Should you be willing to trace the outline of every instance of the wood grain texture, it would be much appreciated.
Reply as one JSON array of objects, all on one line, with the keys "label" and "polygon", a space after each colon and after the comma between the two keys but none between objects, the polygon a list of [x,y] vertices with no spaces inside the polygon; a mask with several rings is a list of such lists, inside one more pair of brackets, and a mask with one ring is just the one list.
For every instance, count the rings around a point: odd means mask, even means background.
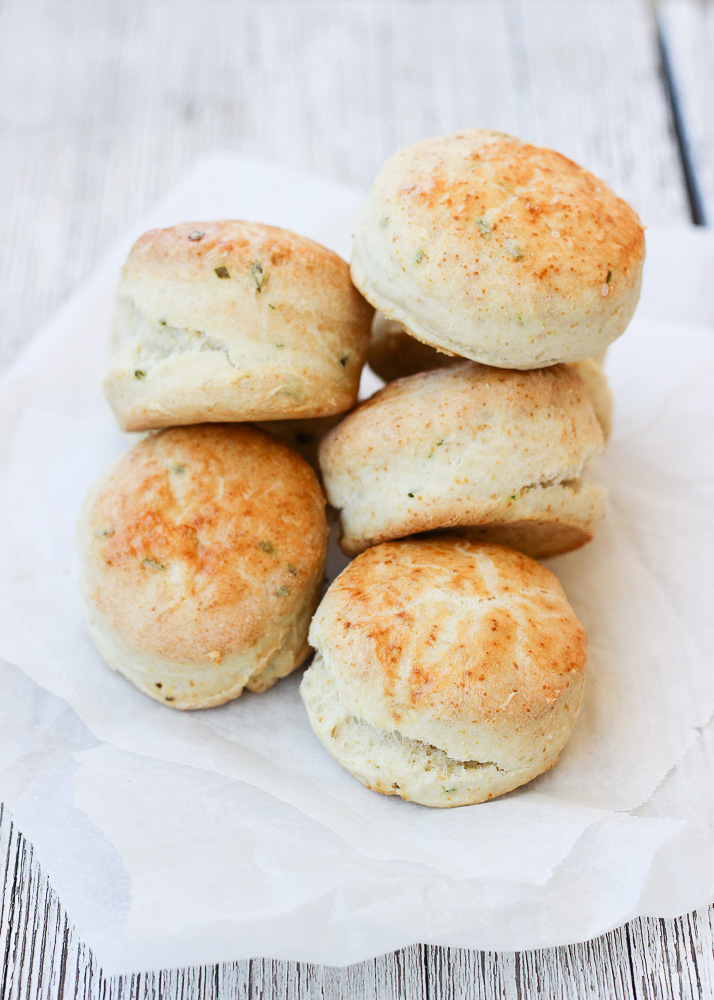
[{"label": "wood grain texture", "polygon": [[0,1000],[18,1000],[24,998],[94,997],[99,995],[100,977],[98,965],[87,949],[78,939],[63,908],[45,876],[31,846],[17,829],[4,807],[0,805],[0,868],[4,874],[0,913],[0,953],[2,960],[0,975]]},{"label": "wood grain texture", "polygon": [[714,4],[700,0],[661,0],[659,7],[659,19],[663,46],[671,78],[674,97],[679,106],[681,126],[681,140],[691,171],[692,197],[699,202],[703,221],[711,225],[714,217]]},{"label": "wood grain texture", "polygon": [[259,959],[219,965],[111,978],[104,977],[91,953],[82,945],[32,851],[5,810],[0,809],[0,868],[5,888],[0,909],[1,1000],[76,998],[80,1000],[331,1000],[401,998],[412,1000],[524,1000],[537,997],[556,997],[568,1000],[672,1000],[714,997],[714,909],[698,911],[673,921],[642,918],[592,941],[561,948],[519,953],[486,953],[418,945],[343,969]]},{"label": "wood grain texture", "polygon": [[[367,187],[380,161],[396,147],[423,136],[474,125],[499,128],[560,149],[600,174],[635,204],[647,224],[687,221],[689,210],[673,122],[662,81],[654,20],[647,0],[407,0],[98,0],[4,0],[0,8],[0,197],[4,238],[0,243],[0,363],[10,361],[56,307],[94,267],[103,250],[201,155],[216,148],[237,150]],[[676,921],[640,920],[588,944],[523,954],[495,954],[417,946],[343,970],[260,960],[107,980],[79,939],[29,845],[4,811],[0,813],[0,1000],[12,998],[182,998],[277,998],[407,997],[422,1000],[540,996],[641,998],[714,996],[713,911],[702,911]],[[704,79],[711,95],[713,14],[694,0],[666,0],[662,24],[707,204],[714,198],[710,104],[696,92]]]},{"label": "wood grain texture", "polygon": [[677,921],[642,919],[632,923],[630,929],[632,944],[632,973],[639,997],[696,1000],[701,997],[714,997],[714,979],[711,972],[714,962],[714,942],[712,936],[712,923],[714,919],[714,910],[693,912]]},{"label": "wood grain texture", "polygon": [[653,26],[645,0],[329,0],[122,0],[5,0],[0,7],[0,84],[3,142],[0,183],[4,239],[0,243],[3,326],[0,361],[12,358],[44,319],[91,270],[103,250],[202,154],[221,147],[316,171],[366,187],[381,161],[395,148],[420,137],[474,125],[494,127],[557,147],[596,171],[633,202],[649,224],[687,219],[687,205],[658,68]]}]

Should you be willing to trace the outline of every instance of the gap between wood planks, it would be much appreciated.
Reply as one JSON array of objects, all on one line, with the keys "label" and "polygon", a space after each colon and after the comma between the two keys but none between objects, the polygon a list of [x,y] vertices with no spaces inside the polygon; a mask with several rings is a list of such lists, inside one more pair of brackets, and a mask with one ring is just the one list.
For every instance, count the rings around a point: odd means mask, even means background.
[{"label": "gap between wood planks", "polygon": [[694,225],[705,226],[707,221],[703,200],[692,155],[692,146],[679,94],[671,56],[656,6],[654,12],[661,77],[683,175],[691,218]]}]

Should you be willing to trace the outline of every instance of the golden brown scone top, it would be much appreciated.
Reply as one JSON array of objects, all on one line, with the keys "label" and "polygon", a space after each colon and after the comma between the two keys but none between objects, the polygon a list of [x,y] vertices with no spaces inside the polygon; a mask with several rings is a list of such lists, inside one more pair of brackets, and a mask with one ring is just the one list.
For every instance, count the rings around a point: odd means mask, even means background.
[{"label": "golden brown scone top", "polygon": [[547,712],[555,699],[586,666],[586,635],[555,576],[533,559],[505,547],[439,536],[379,544],[358,556],[328,589],[312,624],[311,638],[348,692],[354,692],[363,719],[398,729],[402,718],[417,715],[448,723],[477,723],[497,719],[517,724]]},{"label": "golden brown scone top", "polygon": [[603,440],[585,384],[572,366],[564,364],[528,371],[494,368],[474,362],[462,362],[450,366],[423,372],[390,382],[345,417],[322,441],[320,453],[323,470],[353,468],[356,463],[405,448],[421,450],[425,458],[457,436],[462,445],[470,439],[499,432],[498,453],[492,454],[494,481],[499,481],[505,469],[510,472],[515,461],[521,475],[542,475],[547,464],[556,461],[561,466],[582,467],[584,454],[590,459],[602,450]]},{"label": "golden brown scone top", "polygon": [[203,277],[239,281],[252,293],[268,293],[272,268],[280,268],[286,278],[291,271],[297,280],[313,281],[316,287],[332,287],[345,295],[357,310],[364,313],[366,322],[371,318],[371,310],[350,282],[348,264],[338,255],[314,241],[285,229],[259,223],[231,220],[206,222],[185,222],[169,228],[148,231],[135,242],[123,270],[125,277],[152,278],[152,271],[158,278],[169,264],[173,272],[190,280]]},{"label": "golden brown scone top", "polygon": [[269,435],[249,425],[212,424],[170,429],[144,439],[120,460],[95,493],[89,511],[89,585],[93,599],[120,634],[135,636],[137,647],[167,659],[181,659],[190,648],[195,656],[251,647],[263,633],[266,618],[285,614],[293,600],[291,590],[304,592],[305,581],[319,572],[325,551],[327,527],[324,515],[324,498],[314,472],[300,456]]},{"label": "golden brown scone top", "polygon": [[[448,144],[427,142],[422,156],[409,156],[409,172],[395,196],[395,210],[410,212],[412,232],[421,226],[438,247],[451,245],[472,293],[477,299],[492,292],[477,285],[481,260],[499,258],[517,286],[546,287],[561,296],[588,288],[598,295],[615,291],[620,281],[629,279],[632,269],[639,271],[644,253],[644,233],[636,212],[603,182],[559,152],[534,146],[506,134],[476,130],[455,135]],[[443,266],[440,253],[432,261],[423,261],[427,268]]]},{"label": "golden brown scone top", "polygon": [[354,281],[368,300],[388,318],[402,323],[412,336],[442,351],[505,368],[530,369],[592,356],[618,337],[628,324],[638,300],[644,256],[644,233],[636,213],[598,178],[555,151],[537,147],[501,133],[476,129],[420,141],[393,154],[381,167],[356,223],[351,270]]}]

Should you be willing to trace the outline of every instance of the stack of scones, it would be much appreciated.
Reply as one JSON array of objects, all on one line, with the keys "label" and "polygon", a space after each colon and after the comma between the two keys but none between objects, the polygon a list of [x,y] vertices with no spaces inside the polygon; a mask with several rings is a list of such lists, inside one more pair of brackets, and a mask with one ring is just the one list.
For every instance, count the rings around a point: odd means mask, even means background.
[{"label": "stack of scones", "polygon": [[[481,802],[525,783],[554,765],[576,722],[586,667],[586,636],[556,577],[537,561],[588,543],[606,506],[604,490],[586,475],[611,431],[612,401],[601,365],[606,347],[625,330],[637,304],[644,253],[643,230],[634,211],[599,180],[566,158],[500,133],[471,130],[401,149],[382,166],[357,222],[351,270],[332,252],[288,231],[244,222],[191,223],[145,234],[134,246],[122,273],[106,392],[122,429],[149,432],[92,489],[80,517],[81,588],[90,632],[104,659],[146,693],[175,708],[203,708],[225,703],[245,690],[264,691],[316,654],[299,687],[311,725],[326,750],[358,780],[377,791],[435,807]],[[319,438],[319,470],[329,502],[340,514],[343,550],[354,558],[320,600],[328,534],[323,489],[314,469]],[[388,384],[369,399],[356,405],[360,375],[369,351],[369,364]]]}]

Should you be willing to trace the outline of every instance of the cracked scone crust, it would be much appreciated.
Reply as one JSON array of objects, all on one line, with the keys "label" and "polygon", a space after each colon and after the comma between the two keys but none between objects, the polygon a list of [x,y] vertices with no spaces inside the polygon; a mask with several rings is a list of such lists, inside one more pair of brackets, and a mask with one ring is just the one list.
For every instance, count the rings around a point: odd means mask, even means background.
[{"label": "cracked scone crust", "polygon": [[554,151],[533,146],[505,134],[484,130],[468,130],[451,135],[424,140],[394,153],[381,168],[357,220],[351,270],[355,285],[386,318],[400,322],[415,338],[442,351],[500,367],[530,369],[593,356],[624,332],[639,298],[645,235],[636,213],[595,176]]},{"label": "cracked scone crust", "polygon": [[327,751],[359,781],[376,791],[432,806],[447,807],[484,801],[518,787],[553,766],[572,731],[578,713],[586,667],[586,637],[556,578],[547,569],[520,553],[502,547],[446,538],[385,543],[359,555],[332,585],[319,606],[309,635],[317,653],[299,688],[313,729]]},{"label": "cracked scone crust", "polygon": [[372,310],[351,283],[348,265],[339,256],[310,240],[279,228],[237,221],[184,224],[144,234],[133,247],[123,269],[116,302],[111,361],[104,382],[105,393],[124,430],[142,430],[204,422],[309,418],[342,413],[354,405],[367,349]]},{"label": "cracked scone crust", "polygon": [[603,449],[603,435],[581,376],[569,364],[522,372],[464,362],[449,368],[422,373],[392,382],[358,407],[322,439],[320,462],[329,502],[339,510],[343,529],[342,548],[351,555],[380,542],[422,532],[451,529],[485,540],[512,544],[533,557],[545,557],[573,549],[588,542],[604,509],[605,491],[582,476],[591,462]]},{"label": "cracked scone crust", "polygon": [[326,552],[327,530],[323,496],[314,472],[298,454],[262,431],[247,425],[203,425],[167,430],[146,438],[129,451],[91,490],[80,516],[79,539],[82,596],[90,634],[106,662],[151,697],[179,709],[213,707],[239,696],[244,688],[261,692],[302,664],[309,652],[306,633],[319,597]]}]

